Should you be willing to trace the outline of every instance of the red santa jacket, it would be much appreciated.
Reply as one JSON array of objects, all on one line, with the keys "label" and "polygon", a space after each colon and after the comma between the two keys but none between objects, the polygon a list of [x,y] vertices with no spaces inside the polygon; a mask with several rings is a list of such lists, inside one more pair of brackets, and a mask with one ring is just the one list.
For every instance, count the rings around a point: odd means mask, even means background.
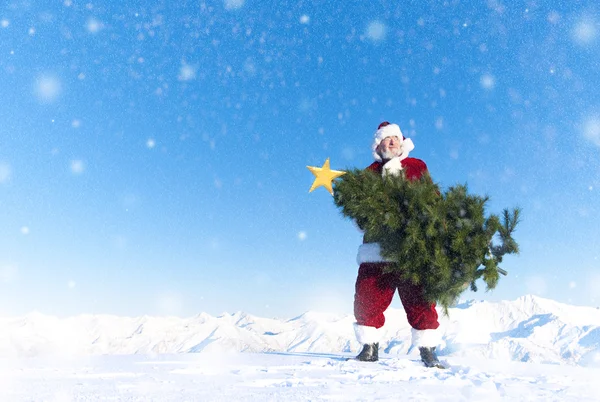
[{"label": "red santa jacket", "polygon": [[[365,243],[363,238],[363,244],[359,248],[357,256],[357,262],[359,265],[363,263],[375,263],[386,262],[384,258],[381,255],[380,245],[377,243]],[[427,167],[424,161],[416,158],[408,157],[400,161],[400,165],[408,180],[417,180],[423,176],[427,171]],[[385,163],[377,161],[367,167],[367,169],[377,173],[382,174]],[[392,171],[391,173],[396,173]]]},{"label": "red santa jacket", "polygon": [[[417,180],[423,176],[427,171],[427,167],[424,161],[416,158],[408,157],[400,162],[403,170],[409,180]],[[384,162],[376,161],[367,167],[367,169],[375,172],[381,174],[383,170]]]}]

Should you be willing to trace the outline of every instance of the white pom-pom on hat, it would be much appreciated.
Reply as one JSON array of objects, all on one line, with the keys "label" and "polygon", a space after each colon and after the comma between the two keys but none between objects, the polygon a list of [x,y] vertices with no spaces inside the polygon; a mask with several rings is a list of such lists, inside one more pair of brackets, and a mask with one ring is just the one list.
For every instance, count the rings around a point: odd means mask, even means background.
[{"label": "white pom-pom on hat", "polygon": [[400,142],[400,146],[402,150],[403,160],[408,154],[408,153],[414,149],[414,143],[409,139],[405,139],[398,125],[394,124],[384,121],[378,127],[377,131],[375,132],[372,146],[372,150],[375,160],[380,161],[382,160],[381,156],[377,153],[377,148],[383,139],[389,137],[394,136],[398,137]]}]

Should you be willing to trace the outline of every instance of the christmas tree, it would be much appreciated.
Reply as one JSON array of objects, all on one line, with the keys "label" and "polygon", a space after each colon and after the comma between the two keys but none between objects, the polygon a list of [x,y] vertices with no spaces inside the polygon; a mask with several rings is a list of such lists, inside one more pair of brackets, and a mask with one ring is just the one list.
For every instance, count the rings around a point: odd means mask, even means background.
[{"label": "christmas tree", "polygon": [[352,218],[364,232],[366,242],[380,243],[382,256],[388,260],[386,271],[398,271],[403,278],[422,286],[426,300],[440,304],[446,310],[469,285],[473,291],[477,290],[476,280],[483,279],[488,290],[494,289],[498,282],[500,273],[506,273],[499,266],[505,254],[518,253],[518,245],[512,237],[520,215],[520,209],[504,210],[502,220],[496,215],[485,216],[485,208],[488,198],[469,194],[466,185],[456,185],[443,193],[427,174],[419,180],[409,181],[402,174],[382,176],[368,170],[352,170],[336,181],[334,189],[334,201],[344,216]]}]

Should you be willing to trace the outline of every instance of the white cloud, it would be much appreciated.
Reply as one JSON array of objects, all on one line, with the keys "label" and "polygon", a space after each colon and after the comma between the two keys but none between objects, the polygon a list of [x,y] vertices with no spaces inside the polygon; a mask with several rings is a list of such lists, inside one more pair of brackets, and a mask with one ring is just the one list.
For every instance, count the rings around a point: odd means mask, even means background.
[{"label": "white cloud", "polygon": [[39,100],[45,103],[50,103],[56,100],[59,96],[62,90],[60,81],[55,77],[47,75],[39,76],[34,85],[34,90],[35,94]]},{"label": "white cloud", "polygon": [[367,38],[374,42],[379,42],[384,40],[387,32],[387,28],[385,24],[380,21],[372,21],[367,26],[365,34]]},{"label": "white cloud", "polygon": [[596,145],[600,147],[600,116],[591,116],[586,119],[583,125],[583,134],[584,138]]},{"label": "white cloud", "polygon": [[12,173],[11,167],[8,163],[2,162],[0,162],[0,184],[8,182],[10,180]]},{"label": "white cloud", "polygon": [[243,0],[224,0],[224,6],[226,10],[235,10],[239,9],[243,7],[245,1]]},{"label": "white cloud", "polygon": [[481,76],[480,80],[480,84],[482,88],[489,90],[493,89],[495,86],[495,79],[492,75],[488,74],[485,74]]},{"label": "white cloud", "polygon": [[572,36],[575,42],[581,45],[586,45],[592,43],[596,39],[597,33],[597,24],[592,20],[590,18],[584,17],[575,24],[572,31]]},{"label": "white cloud", "polygon": [[72,173],[78,175],[83,173],[85,169],[85,165],[83,161],[79,160],[72,160],[70,166]]}]

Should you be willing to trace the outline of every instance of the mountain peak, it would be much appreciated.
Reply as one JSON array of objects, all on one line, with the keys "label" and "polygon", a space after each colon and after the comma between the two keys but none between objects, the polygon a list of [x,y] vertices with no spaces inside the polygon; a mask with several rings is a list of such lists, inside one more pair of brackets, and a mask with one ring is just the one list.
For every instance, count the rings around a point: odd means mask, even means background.
[{"label": "mountain peak", "polygon": [[[213,351],[268,352],[356,353],[360,347],[354,336],[353,316],[310,311],[288,320],[256,317],[239,311],[214,317],[204,312],[191,318],[165,317],[121,317],[101,315],[85,315],[63,319],[34,312],[20,318],[0,320],[0,355],[42,355],[54,350],[63,350],[67,345],[70,352],[83,355],[106,354],[208,352]],[[513,360],[588,365],[596,361],[595,356],[600,354],[600,310],[590,307],[572,306],[534,295],[526,295],[512,301],[491,302],[470,300],[450,309],[448,317],[440,314],[440,331],[442,338],[439,348],[441,356],[472,355]],[[386,324],[381,330],[380,349],[391,356],[406,353],[410,342],[410,329],[403,310],[391,308],[386,311]]]}]

